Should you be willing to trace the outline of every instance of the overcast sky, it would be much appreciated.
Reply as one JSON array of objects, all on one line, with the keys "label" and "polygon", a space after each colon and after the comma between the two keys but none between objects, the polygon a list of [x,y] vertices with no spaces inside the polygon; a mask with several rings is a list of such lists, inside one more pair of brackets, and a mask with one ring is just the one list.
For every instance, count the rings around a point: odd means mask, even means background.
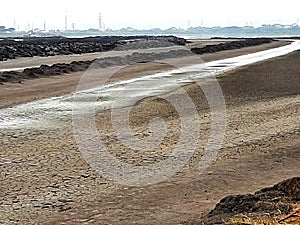
[{"label": "overcast sky", "polygon": [[14,27],[14,21],[23,31],[28,25],[33,23],[34,27],[43,28],[44,20],[46,21],[47,29],[64,29],[65,14],[67,12],[69,28],[71,28],[71,23],[75,23],[75,27],[81,29],[94,28],[98,28],[98,13],[102,13],[105,26],[110,28],[117,29],[122,27],[145,28],[153,28],[157,27],[161,28],[176,27],[187,28],[190,20],[190,26],[226,26],[239,25],[237,26],[251,25],[258,26],[262,24],[272,24],[276,23],[287,24],[297,23],[297,18],[300,18],[299,8],[300,4],[300,0],[286,0],[282,1],[256,0],[247,1],[239,0],[185,0],[181,1],[171,0],[86,0],[82,1],[70,0],[13,0],[5,1],[1,1],[0,24],[9,27]]}]

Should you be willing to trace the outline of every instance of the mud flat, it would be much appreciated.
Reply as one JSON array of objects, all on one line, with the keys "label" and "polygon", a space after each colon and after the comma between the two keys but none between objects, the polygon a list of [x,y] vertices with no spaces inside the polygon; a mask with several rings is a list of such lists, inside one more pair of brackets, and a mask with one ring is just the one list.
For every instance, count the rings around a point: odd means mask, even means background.
[{"label": "mud flat", "polygon": [[[224,143],[216,161],[203,173],[199,174],[198,168],[211,125],[209,107],[204,94],[197,84],[191,84],[184,87],[196,106],[201,124],[199,128],[201,135],[194,156],[186,167],[174,176],[161,183],[141,188],[124,186],[110,182],[93,170],[83,158],[74,139],[71,119],[62,120],[59,128],[50,129],[41,125],[40,129],[1,130],[0,149],[1,169],[0,224],[34,224],[38,223],[55,224],[177,224],[204,216],[223,198],[229,195],[252,193],[285,180],[299,175],[300,139],[299,109],[300,105],[300,51],[284,56],[241,68],[218,77],[218,81],[223,91],[227,107],[227,126]],[[172,105],[160,98],[152,97],[141,101],[134,106],[130,115],[132,129],[136,135],[142,139],[149,135],[148,121],[157,116],[164,119],[169,132],[161,144],[151,153],[136,152],[120,144],[112,128],[110,111],[99,112],[96,116],[96,124],[103,135],[99,135],[111,154],[121,161],[134,165],[145,165],[163,160],[172,152],[180,135],[180,118]],[[181,99],[175,92],[169,94],[170,98]],[[211,86],[210,80],[204,80],[203,85],[207,87]],[[146,73],[134,69],[127,73]],[[75,82],[70,85],[64,85],[73,90]],[[7,97],[11,99],[18,97],[12,95]],[[40,89],[34,93],[43,93]]]}]

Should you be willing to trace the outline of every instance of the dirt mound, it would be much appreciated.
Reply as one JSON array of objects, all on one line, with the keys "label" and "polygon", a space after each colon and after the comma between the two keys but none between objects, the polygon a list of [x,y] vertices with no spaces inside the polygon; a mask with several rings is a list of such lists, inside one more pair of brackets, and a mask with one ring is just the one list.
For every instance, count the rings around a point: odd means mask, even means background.
[{"label": "dirt mound", "polygon": [[291,179],[284,181],[272,187],[265,188],[253,194],[230,196],[223,198],[210,213],[203,218],[195,221],[190,222],[187,224],[222,224],[227,221],[231,218],[241,216],[241,215],[253,218],[261,218],[267,215],[274,218],[280,216],[284,214],[286,215],[293,211],[295,204],[299,203],[300,199],[300,177],[296,177]]}]

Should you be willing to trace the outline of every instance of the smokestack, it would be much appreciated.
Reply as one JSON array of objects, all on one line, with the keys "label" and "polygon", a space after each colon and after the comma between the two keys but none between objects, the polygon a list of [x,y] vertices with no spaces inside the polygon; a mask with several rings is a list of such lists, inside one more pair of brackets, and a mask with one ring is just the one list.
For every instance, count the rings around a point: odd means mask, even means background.
[{"label": "smokestack", "polygon": [[65,13],[65,31],[67,31],[68,27],[68,16],[66,11]]},{"label": "smokestack", "polygon": [[102,19],[103,21],[102,15],[103,14],[99,13],[98,21],[99,25],[99,30],[102,31],[103,29],[103,23]]}]

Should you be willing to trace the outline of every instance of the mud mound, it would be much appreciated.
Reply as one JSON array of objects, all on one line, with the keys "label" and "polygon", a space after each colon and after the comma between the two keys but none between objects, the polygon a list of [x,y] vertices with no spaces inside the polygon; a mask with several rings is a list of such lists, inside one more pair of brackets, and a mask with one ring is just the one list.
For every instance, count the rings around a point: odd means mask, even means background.
[{"label": "mud mound", "polygon": [[278,216],[282,214],[289,214],[293,209],[295,204],[299,203],[300,199],[300,177],[296,177],[291,179],[284,181],[272,187],[265,188],[253,194],[230,196],[223,198],[217,205],[208,215],[201,219],[189,222],[186,224],[222,224],[230,219],[230,218],[237,217],[242,214],[242,215],[251,217],[256,218],[262,218],[267,214],[272,217]]},{"label": "mud mound", "polygon": [[270,188],[266,188],[261,190],[262,191],[257,192],[257,194],[270,193],[274,192],[275,191],[283,193],[289,197],[290,197],[296,200],[296,201],[300,201],[300,177],[296,177],[282,182]]},{"label": "mud mound", "polygon": [[266,38],[252,38],[248,39],[244,39],[246,40],[228,42],[215,45],[208,45],[204,47],[200,48],[192,48],[191,51],[196,54],[214,53],[217,52],[227,50],[241,49],[242,48],[260,45],[263,44],[271,43],[273,40],[274,39]]}]

